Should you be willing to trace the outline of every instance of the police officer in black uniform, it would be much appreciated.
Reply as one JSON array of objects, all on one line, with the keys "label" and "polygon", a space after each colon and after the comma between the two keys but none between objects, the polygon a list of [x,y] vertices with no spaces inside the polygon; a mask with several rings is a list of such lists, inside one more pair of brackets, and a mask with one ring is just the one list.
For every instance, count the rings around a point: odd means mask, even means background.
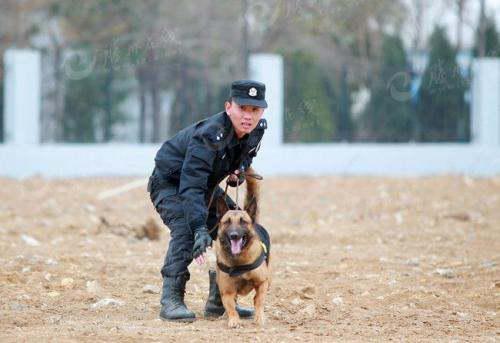
[{"label": "police officer in black uniform", "polygon": [[[163,280],[160,317],[167,320],[190,321],[195,320],[195,314],[187,308],[184,302],[185,286],[190,277],[188,266],[194,258],[199,259],[216,237],[217,230],[211,230],[218,221],[215,205],[218,197],[224,196],[224,192],[218,184],[229,175],[228,184],[233,187],[245,181],[242,172],[250,166],[259,149],[264,132],[267,127],[266,120],[261,118],[267,105],[265,98],[265,84],[250,80],[241,80],[232,82],[229,99],[225,103],[225,111],[218,113],[184,128],[162,145],[155,158],[155,167],[148,184],[151,199],[157,211],[170,230],[171,239],[161,272]],[[205,308],[205,316],[216,317],[223,314],[224,310],[215,278],[215,271],[210,270],[209,274],[210,286],[209,296]],[[237,310],[241,318],[253,317],[253,310],[237,306]],[[228,196],[226,199],[230,208],[236,209],[236,204]]]}]

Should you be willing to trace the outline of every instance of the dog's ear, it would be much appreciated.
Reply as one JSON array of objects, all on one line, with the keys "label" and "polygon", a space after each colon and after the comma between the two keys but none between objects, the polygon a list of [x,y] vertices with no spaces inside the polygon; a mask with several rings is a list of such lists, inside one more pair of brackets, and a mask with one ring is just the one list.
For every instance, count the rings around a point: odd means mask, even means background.
[{"label": "dog's ear", "polygon": [[216,206],[217,214],[219,218],[222,218],[224,215],[229,209],[229,208],[223,196],[216,198]]},{"label": "dog's ear", "polygon": [[254,176],[255,172],[250,166],[246,171],[245,175],[247,190],[245,200],[244,209],[250,217],[253,223],[256,223],[258,219],[259,191],[259,185],[257,180]]},{"label": "dog's ear", "polygon": [[250,217],[252,221],[252,223],[255,223],[257,221],[258,211],[257,197],[252,197],[251,199],[247,199],[244,210],[247,212]]}]

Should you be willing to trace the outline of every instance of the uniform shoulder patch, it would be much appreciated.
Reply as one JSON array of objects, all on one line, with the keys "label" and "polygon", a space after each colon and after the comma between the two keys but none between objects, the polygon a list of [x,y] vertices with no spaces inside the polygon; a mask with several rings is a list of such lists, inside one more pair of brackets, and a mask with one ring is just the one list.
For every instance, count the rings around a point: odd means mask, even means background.
[{"label": "uniform shoulder patch", "polygon": [[222,149],[225,145],[227,141],[227,134],[225,128],[222,126],[211,124],[213,125],[207,125],[201,129],[200,133],[204,142],[211,148],[217,150]]},{"label": "uniform shoulder patch", "polygon": [[225,139],[226,135],[225,128],[217,125],[207,125],[201,129],[201,134],[204,138],[209,140],[214,143],[219,142]]}]

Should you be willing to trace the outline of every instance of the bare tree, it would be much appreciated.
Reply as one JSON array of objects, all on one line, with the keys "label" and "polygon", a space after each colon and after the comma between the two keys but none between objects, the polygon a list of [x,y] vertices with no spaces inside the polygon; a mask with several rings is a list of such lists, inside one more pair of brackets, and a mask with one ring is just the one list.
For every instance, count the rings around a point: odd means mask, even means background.
[{"label": "bare tree", "polygon": [[[98,52],[110,52],[110,45],[116,43],[118,51],[133,51],[141,58],[133,63],[132,72],[138,84],[140,106],[139,140],[143,142],[165,138],[162,108],[162,95],[166,90],[172,95],[171,124],[174,130],[196,119],[196,115],[206,115],[208,110],[216,107],[215,100],[230,80],[246,76],[249,52],[276,52],[283,53],[305,50],[314,55],[321,64],[340,71],[347,62],[363,66],[359,70],[368,70],[379,53],[383,32],[397,30],[407,11],[402,0],[334,0],[328,1],[306,0],[297,1],[279,0],[221,0],[215,1],[205,0],[181,2],[170,0],[137,1],[133,0],[112,1],[100,0],[77,1],[71,0],[30,0],[34,2],[56,4],[59,10],[51,19],[57,29],[48,31],[51,43],[50,49],[54,55],[54,69],[60,73],[63,53],[68,48],[87,46]],[[57,122],[64,111],[64,94],[62,74],[57,74],[56,83],[60,85],[55,93]],[[110,139],[109,116],[112,100],[109,96],[106,103],[103,133],[105,139]],[[12,32],[20,32],[9,39],[22,41],[24,29],[16,26],[22,25],[20,20],[11,20]],[[108,89],[114,80],[113,56],[108,54],[107,79]],[[0,3],[0,9],[10,5],[12,13],[17,13],[19,1],[5,0]],[[18,13],[11,18],[20,18]]]},{"label": "bare tree", "polygon": [[479,47],[478,56],[480,57],[484,57],[486,52],[486,36],[485,38],[486,28],[485,7],[485,0],[479,0],[480,2],[479,26]]},{"label": "bare tree", "polygon": [[457,29],[456,27],[457,33],[456,32],[457,38],[457,48],[459,51],[462,49],[463,41],[463,36],[464,14],[464,10],[466,6],[467,2],[467,0],[454,0],[456,1],[457,13]]},{"label": "bare tree", "polygon": [[419,49],[422,41],[422,34],[424,18],[424,10],[425,6],[424,4],[424,0],[414,0],[415,12],[415,33],[413,43],[413,48],[415,51]]},{"label": "bare tree", "polygon": [[457,21],[456,22],[456,47],[459,52],[463,47],[463,29],[465,21],[465,15],[467,11],[465,10],[469,0],[449,0],[445,2],[445,8],[451,7],[455,8]]}]

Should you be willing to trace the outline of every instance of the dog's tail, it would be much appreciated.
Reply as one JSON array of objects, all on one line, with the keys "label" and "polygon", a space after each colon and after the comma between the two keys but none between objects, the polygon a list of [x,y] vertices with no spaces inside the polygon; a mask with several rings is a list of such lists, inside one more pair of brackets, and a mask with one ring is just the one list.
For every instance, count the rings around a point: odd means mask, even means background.
[{"label": "dog's tail", "polygon": [[259,207],[258,209],[260,192],[259,189],[258,179],[253,176],[255,173],[254,168],[250,167],[245,171],[246,191],[246,196],[244,206],[245,211],[248,213],[254,223],[258,221]]}]

